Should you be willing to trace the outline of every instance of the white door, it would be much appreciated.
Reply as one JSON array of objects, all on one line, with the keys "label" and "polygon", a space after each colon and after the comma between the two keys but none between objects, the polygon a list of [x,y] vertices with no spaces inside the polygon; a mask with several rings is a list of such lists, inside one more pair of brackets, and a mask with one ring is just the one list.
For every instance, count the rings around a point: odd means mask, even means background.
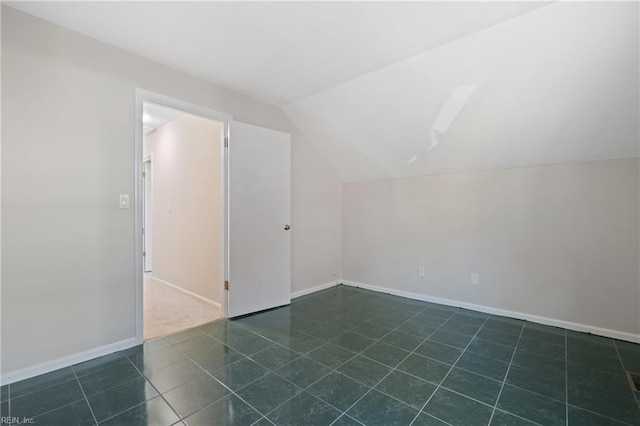
[{"label": "white door", "polygon": [[228,317],[235,317],[290,303],[290,232],[288,228],[290,221],[290,134],[237,122],[231,122],[230,127],[230,140],[228,152],[229,218],[228,274],[227,311]]},{"label": "white door", "polygon": [[144,264],[144,272],[152,272],[152,206],[151,199],[152,195],[151,170],[151,160],[147,158],[144,162],[143,209],[143,230],[144,236],[143,240]]}]

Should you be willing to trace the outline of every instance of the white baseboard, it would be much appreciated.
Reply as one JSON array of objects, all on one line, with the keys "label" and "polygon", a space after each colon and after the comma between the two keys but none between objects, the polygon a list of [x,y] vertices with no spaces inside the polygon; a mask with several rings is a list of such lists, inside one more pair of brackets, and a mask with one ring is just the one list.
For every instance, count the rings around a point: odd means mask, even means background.
[{"label": "white baseboard", "polygon": [[513,311],[481,305],[441,298],[420,294],[402,291],[389,288],[371,285],[352,281],[342,280],[342,284],[385,293],[407,298],[467,309],[495,315],[503,316],[520,319],[551,326],[564,328],[570,330],[592,334],[636,343],[640,343],[640,335],[577,323],[544,317]]},{"label": "white baseboard", "polygon": [[136,346],[136,340],[133,336],[132,338],[127,339],[81,352],[38,364],[33,366],[9,372],[2,374],[0,381],[3,385],[23,380],[82,362],[123,350]]},{"label": "white baseboard", "polygon": [[339,281],[333,281],[327,283],[318,285],[310,288],[298,291],[291,293],[291,297],[292,299],[322,290],[335,286],[339,285]]},{"label": "white baseboard", "polygon": [[171,283],[156,277],[152,276],[151,280],[156,282],[170,287],[175,290],[180,292],[188,296],[213,306],[221,310],[221,304],[192,292],[189,291],[183,288]]}]

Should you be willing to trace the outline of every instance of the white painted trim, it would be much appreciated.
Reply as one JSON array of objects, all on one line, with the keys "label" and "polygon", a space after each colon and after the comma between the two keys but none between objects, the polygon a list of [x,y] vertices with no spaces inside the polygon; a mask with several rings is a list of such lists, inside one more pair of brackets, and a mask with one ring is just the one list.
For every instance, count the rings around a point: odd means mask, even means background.
[{"label": "white painted trim", "polygon": [[339,285],[339,281],[334,281],[318,285],[313,287],[291,293],[291,299],[292,299],[312,293],[329,288]]},{"label": "white painted trim", "polygon": [[197,294],[187,290],[179,286],[166,281],[156,277],[151,276],[151,280],[156,282],[167,286],[181,293],[193,298],[197,300],[213,306],[221,310],[221,304]]},{"label": "white painted trim", "polygon": [[407,298],[462,308],[490,314],[515,318],[537,323],[551,326],[564,328],[570,330],[588,333],[636,343],[640,343],[640,335],[626,332],[602,328],[594,326],[555,319],[492,307],[430,296],[426,295],[408,292],[346,280],[341,280],[342,284],[374,291],[386,293]]},{"label": "white painted trim", "polygon": [[3,385],[15,382],[33,377],[89,360],[123,350],[136,346],[137,343],[135,338],[129,338],[117,342],[91,349],[45,362],[21,369],[2,374],[0,381]]},{"label": "white painted trim", "polygon": [[[197,105],[136,87],[135,92],[135,128],[134,157],[135,194],[134,249],[135,277],[135,334],[136,342],[140,344],[144,342],[143,313],[143,280],[142,237],[142,181],[141,177],[143,157],[143,127],[142,122],[143,102],[147,101],[173,108],[198,116],[222,122],[224,136],[229,136],[229,122],[233,119],[232,115],[222,113]],[[226,231],[222,244],[223,248],[221,255],[224,270],[222,275],[227,276],[227,265],[228,234]],[[227,298],[226,291],[222,290],[223,293],[221,311],[226,318],[227,315]],[[226,183],[227,165],[226,150],[225,155],[221,161]],[[224,214],[225,232],[228,221],[228,208],[224,208]],[[224,183],[224,199],[226,205],[228,198],[227,189]]]}]

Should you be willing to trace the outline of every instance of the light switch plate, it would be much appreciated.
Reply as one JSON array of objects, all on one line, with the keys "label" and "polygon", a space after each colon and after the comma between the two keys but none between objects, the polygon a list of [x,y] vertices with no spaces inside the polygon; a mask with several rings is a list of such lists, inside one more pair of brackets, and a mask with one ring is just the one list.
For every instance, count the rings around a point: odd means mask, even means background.
[{"label": "light switch plate", "polygon": [[124,209],[128,209],[130,206],[130,198],[129,194],[120,194],[119,199],[119,208]]}]

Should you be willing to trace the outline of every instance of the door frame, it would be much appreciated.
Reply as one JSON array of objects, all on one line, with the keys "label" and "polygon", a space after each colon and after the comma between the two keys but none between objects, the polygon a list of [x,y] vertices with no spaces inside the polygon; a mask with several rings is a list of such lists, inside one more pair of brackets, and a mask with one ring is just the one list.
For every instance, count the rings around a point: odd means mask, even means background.
[{"label": "door frame", "polygon": [[[153,254],[151,248],[146,244],[152,228],[147,221],[148,209],[151,209],[152,202],[151,195],[152,190],[147,191],[147,187],[152,188],[152,174],[151,170],[152,158],[150,154],[149,156],[143,158],[143,171],[144,173],[142,187],[142,211],[143,225],[142,229],[143,239],[142,237],[143,245],[143,275],[152,271],[152,269],[147,270],[149,256]],[[149,203],[146,203],[148,199]]]},{"label": "door frame", "polygon": [[[191,103],[136,87],[135,94],[135,148],[134,163],[135,201],[134,246],[135,288],[135,338],[138,345],[144,342],[143,314],[143,273],[144,265],[142,253],[143,243],[142,227],[143,219],[143,187],[142,173],[144,169],[143,160],[143,102],[150,102],[183,111],[187,113],[223,123],[223,138],[229,138],[229,125],[233,118],[231,115],[219,112]],[[224,289],[224,283],[228,278],[228,225],[229,221],[228,184],[228,151],[222,142],[221,145],[221,192],[223,196],[223,238],[221,286],[222,293],[221,302],[221,311],[223,316],[227,318],[227,293]]]}]

